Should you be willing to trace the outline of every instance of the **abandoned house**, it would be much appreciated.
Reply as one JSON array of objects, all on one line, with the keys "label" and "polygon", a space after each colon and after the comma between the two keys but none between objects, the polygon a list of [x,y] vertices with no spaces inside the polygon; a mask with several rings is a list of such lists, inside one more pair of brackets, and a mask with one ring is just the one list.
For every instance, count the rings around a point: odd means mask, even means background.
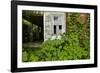
[{"label": "abandoned house", "polygon": [[28,11],[24,10],[26,11],[23,10],[23,24],[25,24],[29,25],[27,26],[24,25],[23,28],[23,37],[24,35],[23,41],[27,41],[26,40],[29,39],[28,42],[29,40],[32,41],[39,41],[37,40],[45,41],[49,39],[49,38],[51,39],[60,38],[60,34],[64,33],[66,30],[66,16],[64,12],[49,12],[35,11]]}]

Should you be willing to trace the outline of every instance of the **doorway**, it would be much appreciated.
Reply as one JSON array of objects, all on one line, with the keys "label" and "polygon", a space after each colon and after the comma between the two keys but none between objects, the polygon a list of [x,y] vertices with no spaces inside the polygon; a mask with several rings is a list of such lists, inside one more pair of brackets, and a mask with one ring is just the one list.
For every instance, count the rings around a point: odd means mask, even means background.
[{"label": "doorway", "polygon": [[39,47],[44,40],[44,33],[43,20],[43,14],[40,15],[39,13],[37,14],[35,14],[33,10],[33,13],[32,11],[28,11],[24,10],[23,12],[22,19],[23,19],[22,24],[22,29],[23,35],[22,33],[23,43],[23,47],[29,47],[34,48],[35,47]]}]

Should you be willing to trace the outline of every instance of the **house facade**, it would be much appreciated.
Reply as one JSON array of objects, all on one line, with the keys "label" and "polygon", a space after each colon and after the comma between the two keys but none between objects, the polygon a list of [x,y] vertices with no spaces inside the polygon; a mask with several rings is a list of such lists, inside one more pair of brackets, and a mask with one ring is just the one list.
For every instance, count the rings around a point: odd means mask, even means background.
[{"label": "house facade", "polygon": [[44,41],[48,40],[49,38],[52,39],[58,38],[59,40],[61,33],[62,35],[65,31],[66,33],[66,14],[63,12],[44,12]]}]

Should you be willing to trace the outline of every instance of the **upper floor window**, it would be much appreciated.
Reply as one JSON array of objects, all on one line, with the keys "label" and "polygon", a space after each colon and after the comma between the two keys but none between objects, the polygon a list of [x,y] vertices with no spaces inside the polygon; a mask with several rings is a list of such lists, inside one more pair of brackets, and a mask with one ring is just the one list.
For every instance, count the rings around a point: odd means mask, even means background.
[{"label": "upper floor window", "polygon": [[58,16],[54,16],[54,21],[58,19]]}]

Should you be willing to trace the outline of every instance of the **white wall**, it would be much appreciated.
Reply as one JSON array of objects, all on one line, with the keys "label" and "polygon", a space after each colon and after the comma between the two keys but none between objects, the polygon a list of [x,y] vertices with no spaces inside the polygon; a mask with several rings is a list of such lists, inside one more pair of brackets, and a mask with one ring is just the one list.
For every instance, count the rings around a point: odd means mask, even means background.
[{"label": "white wall", "polygon": [[[66,21],[65,20],[65,13],[61,12],[44,12],[44,41],[48,40],[49,38],[53,39],[57,38],[55,37],[60,34],[65,32]],[[58,33],[54,34],[54,29],[54,27],[53,29],[54,25],[58,25],[60,25],[58,24],[62,25],[62,28],[64,29],[59,30],[58,26],[56,28],[56,32]],[[61,19],[54,22],[53,16],[54,17],[55,16],[59,16],[57,17]]]},{"label": "white wall", "polygon": [[[10,28],[11,30],[10,23],[10,17],[11,17],[10,13],[11,15],[10,10],[10,0],[0,0],[0,73],[10,73],[10,56],[11,52],[9,51],[11,51],[10,44],[11,46],[10,41],[10,35],[11,33]],[[35,73],[53,73],[51,72],[60,73],[100,73],[100,64],[98,68],[92,68],[78,69],[63,70],[44,71],[34,72]],[[97,5],[99,6],[98,10],[99,8],[98,13],[99,13],[98,16],[99,16],[98,19],[100,19],[100,0],[39,0],[42,1],[47,1],[58,2],[56,1],[63,3],[69,3],[82,4],[86,4]],[[100,51],[100,44],[98,47],[98,51],[99,53]],[[100,63],[100,57],[98,59],[99,65]],[[99,40],[98,43],[100,43],[100,38],[97,39]],[[100,37],[100,33],[99,32],[98,37]],[[98,25],[98,29],[100,26],[100,25]],[[33,0],[36,1],[40,1],[38,0]],[[100,24],[100,21],[97,23]],[[100,56],[100,54],[100,53],[97,55]],[[97,30],[100,31],[100,29]],[[28,71],[27,73],[29,73]],[[32,73],[31,71],[30,73]]]}]

